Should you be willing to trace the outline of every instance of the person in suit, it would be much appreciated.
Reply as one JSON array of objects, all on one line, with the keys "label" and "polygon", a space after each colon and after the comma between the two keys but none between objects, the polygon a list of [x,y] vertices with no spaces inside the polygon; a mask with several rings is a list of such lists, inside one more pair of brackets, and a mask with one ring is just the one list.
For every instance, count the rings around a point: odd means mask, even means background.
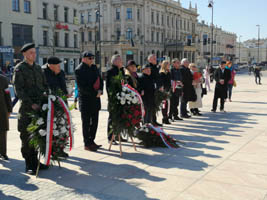
[{"label": "person in suit", "polygon": [[12,112],[12,106],[9,89],[8,86],[8,81],[6,77],[2,75],[0,75],[0,119],[0,158],[7,160],[9,159],[7,155],[7,132],[9,129],[9,117]]},{"label": "person in suit", "polygon": [[[121,56],[118,54],[116,54],[112,56],[111,61],[112,67],[107,72],[106,86],[106,90],[109,97],[109,93],[112,83],[112,79],[116,76],[120,74],[118,73],[122,73],[123,76],[125,76],[122,60]],[[108,123],[107,132],[108,138],[108,142],[110,142],[112,138],[111,128],[110,128],[112,123],[111,118],[112,113],[109,113]],[[117,145],[116,141],[114,139],[113,141],[113,145]]]},{"label": "person in suit", "polygon": [[225,112],[224,107],[225,100],[227,97],[227,85],[229,81],[231,78],[231,72],[230,70],[225,68],[226,67],[226,63],[225,61],[221,61],[221,63],[218,69],[215,70],[214,74],[214,78],[216,82],[214,96],[213,103],[212,112],[216,112],[217,106],[217,102],[220,97],[220,110],[221,112]]},{"label": "person in suit", "polygon": [[191,116],[186,113],[188,113],[187,109],[187,105],[188,101],[194,101],[196,100],[196,96],[194,88],[192,82],[193,84],[193,76],[189,68],[189,62],[185,57],[183,60],[182,58],[181,65],[182,65],[180,69],[181,74],[182,78],[183,90],[183,94],[180,109],[180,114],[182,118],[190,118]]},{"label": "person in suit", "polygon": [[101,108],[101,104],[100,97],[103,93],[103,81],[99,71],[94,63],[94,55],[87,51],[83,52],[83,56],[82,61],[79,66],[75,70],[75,75],[79,93],[79,106],[81,114],[83,135],[84,145],[84,150],[91,151],[96,151],[103,145],[98,145],[94,142],[96,135],[98,124],[99,115],[99,111]]}]

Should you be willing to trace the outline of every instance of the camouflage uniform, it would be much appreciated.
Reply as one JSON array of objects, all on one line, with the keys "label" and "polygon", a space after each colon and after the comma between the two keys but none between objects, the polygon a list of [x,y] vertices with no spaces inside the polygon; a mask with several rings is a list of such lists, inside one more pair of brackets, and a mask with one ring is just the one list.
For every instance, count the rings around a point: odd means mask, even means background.
[{"label": "camouflage uniform", "polygon": [[40,66],[34,63],[31,67],[26,61],[22,61],[24,62],[19,63],[15,69],[14,78],[14,83],[15,91],[17,96],[21,102],[19,110],[18,121],[18,131],[20,132],[20,136],[22,143],[21,152],[26,162],[26,168],[34,169],[37,165],[37,153],[35,149],[29,145],[29,134],[27,131],[27,126],[31,123],[31,119],[29,116],[29,112],[32,112],[32,105],[40,103],[38,99],[46,90],[45,78],[43,74]]}]

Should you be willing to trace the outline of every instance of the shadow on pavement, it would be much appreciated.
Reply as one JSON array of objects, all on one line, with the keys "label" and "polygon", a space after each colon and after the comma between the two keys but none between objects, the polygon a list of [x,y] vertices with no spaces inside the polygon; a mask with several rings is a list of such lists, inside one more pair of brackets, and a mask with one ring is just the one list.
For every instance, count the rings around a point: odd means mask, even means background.
[{"label": "shadow on pavement", "polygon": [[12,196],[8,195],[4,195],[2,191],[0,189],[0,199],[5,200],[21,200],[19,198]]}]

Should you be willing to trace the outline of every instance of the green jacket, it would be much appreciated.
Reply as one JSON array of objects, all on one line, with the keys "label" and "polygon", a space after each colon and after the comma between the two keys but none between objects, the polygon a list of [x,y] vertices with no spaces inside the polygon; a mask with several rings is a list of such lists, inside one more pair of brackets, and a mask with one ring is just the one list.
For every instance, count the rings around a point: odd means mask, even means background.
[{"label": "green jacket", "polygon": [[11,102],[10,93],[8,87],[8,82],[7,78],[2,75],[0,75],[0,112],[0,133],[9,130],[9,126],[8,113],[11,112],[12,112],[12,106]]},{"label": "green jacket", "polygon": [[40,66],[35,63],[31,66],[25,61],[23,61],[16,66],[14,74],[14,79],[13,81],[16,94],[19,99],[20,99],[21,103],[19,110],[18,123],[18,130],[21,132],[26,132],[27,127],[28,125],[31,121],[28,114],[32,111],[32,105],[35,104],[40,104],[39,98],[42,96],[44,92],[47,92],[47,87],[44,75],[42,71]]}]

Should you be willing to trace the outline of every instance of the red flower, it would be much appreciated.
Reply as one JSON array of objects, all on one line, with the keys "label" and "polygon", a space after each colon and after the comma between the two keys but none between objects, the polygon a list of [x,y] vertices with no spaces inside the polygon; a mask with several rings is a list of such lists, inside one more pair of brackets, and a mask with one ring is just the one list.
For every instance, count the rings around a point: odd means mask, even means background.
[{"label": "red flower", "polygon": [[134,113],[134,114],[136,117],[141,113],[137,110],[135,110]]},{"label": "red flower", "polygon": [[155,131],[152,130],[151,133],[154,134],[155,134]]},{"label": "red flower", "polygon": [[128,121],[126,124],[127,127],[130,127],[130,123]]},{"label": "red flower", "polygon": [[130,113],[128,116],[129,119],[132,119],[132,115]]}]

